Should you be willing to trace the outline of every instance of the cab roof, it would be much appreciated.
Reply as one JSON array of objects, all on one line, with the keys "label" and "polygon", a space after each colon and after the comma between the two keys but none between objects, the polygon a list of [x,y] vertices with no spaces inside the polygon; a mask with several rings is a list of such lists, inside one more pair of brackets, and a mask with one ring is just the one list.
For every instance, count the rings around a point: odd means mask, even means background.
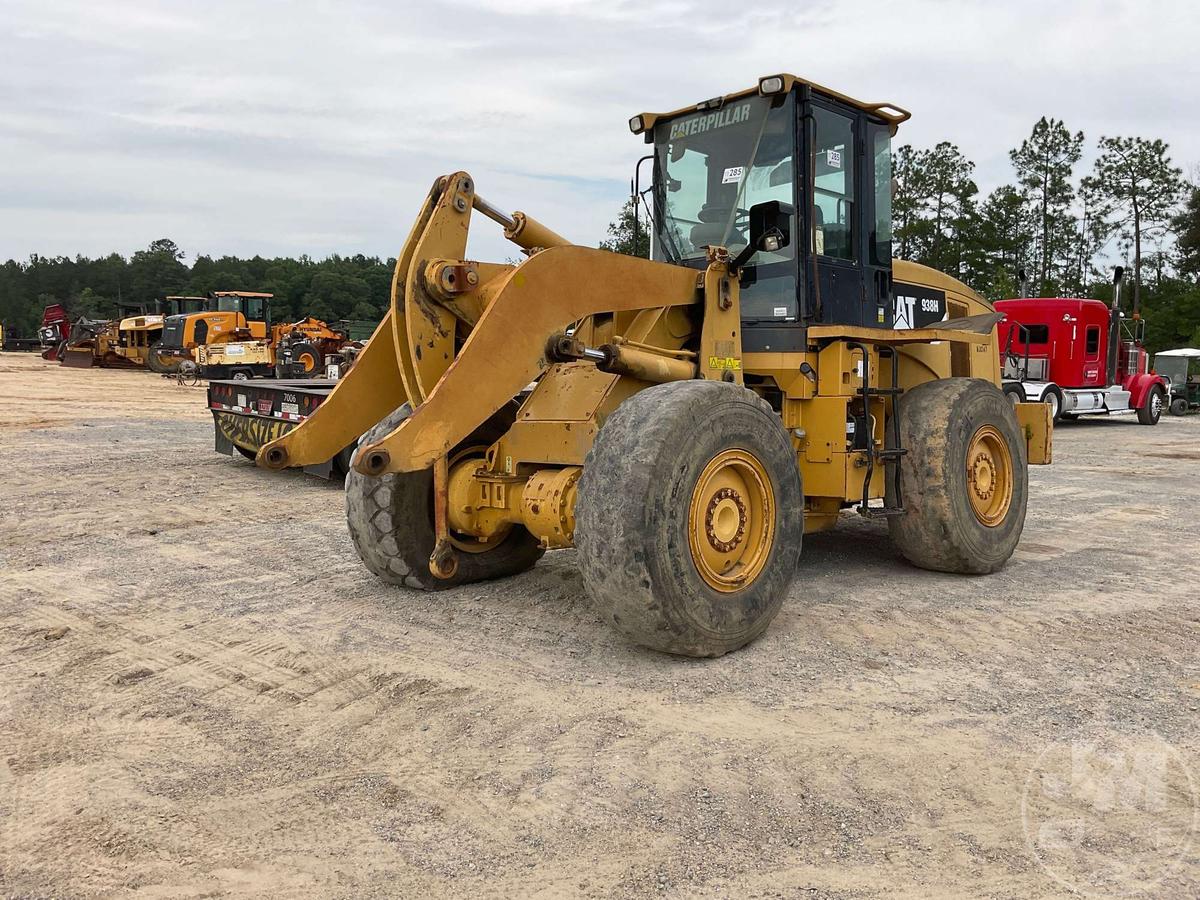
[{"label": "cab roof", "polygon": [[213,293],[213,297],[222,297],[257,298],[270,299],[274,297],[272,293],[247,292],[237,291],[218,291]]},{"label": "cab roof", "polygon": [[657,113],[645,112],[631,118],[630,127],[635,134],[652,132],[656,122],[698,112],[715,110],[734,100],[755,95],[769,96],[787,94],[796,85],[806,86],[819,94],[883,119],[889,125],[891,133],[895,134],[899,125],[911,118],[910,112],[890,102],[863,102],[796,75],[782,73],[760,77],[756,86],[706,100],[668,112]]}]

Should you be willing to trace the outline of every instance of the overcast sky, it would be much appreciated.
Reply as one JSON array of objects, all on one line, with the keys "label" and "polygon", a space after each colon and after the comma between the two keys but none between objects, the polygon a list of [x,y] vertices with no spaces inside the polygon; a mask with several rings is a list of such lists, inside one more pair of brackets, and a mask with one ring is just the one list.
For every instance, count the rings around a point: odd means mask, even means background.
[{"label": "overcast sky", "polygon": [[[320,3],[213,0],[203,3],[82,0],[0,0],[0,259],[62,254],[130,253],[159,237],[171,237],[188,253],[324,256],[332,252],[395,255],[434,176],[461,168],[474,174],[479,192],[500,207],[525,210],[576,242],[596,244],[626,195],[634,161],[645,151],[625,123],[637,111],[671,109],[754,84],[758,76],[786,70],[865,100],[890,100],[914,113],[897,140],[923,146],[950,139],[977,163],[977,180],[984,191],[1012,178],[1007,156],[1041,114],[1059,117],[1093,141],[1103,133],[1162,137],[1186,172],[1200,162],[1200,9],[1195,0],[984,2],[856,0],[852,2],[720,3],[703,0],[465,0],[439,4],[348,0]],[[515,255],[489,221],[478,219],[471,253],[491,260]]]}]

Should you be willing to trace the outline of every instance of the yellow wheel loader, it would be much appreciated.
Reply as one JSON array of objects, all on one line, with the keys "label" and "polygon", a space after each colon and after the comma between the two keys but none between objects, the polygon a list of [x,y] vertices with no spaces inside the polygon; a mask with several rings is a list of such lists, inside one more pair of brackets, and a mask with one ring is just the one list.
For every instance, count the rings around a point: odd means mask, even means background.
[{"label": "yellow wheel loader", "polygon": [[[1001,392],[994,312],[984,299],[945,274],[891,258],[891,137],[910,114],[890,104],[865,104],[787,74],[761,78],[756,87],[666,113],[636,115],[629,126],[653,146],[653,261],[573,245],[521,211],[508,215],[484,200],[465,171],[437,178],[397,259],[390,311],[352,369],[308,420],[258,451],[258,464],[273,468],[320,463],[363,434],[346,487],[350,535],[367,568],[386,581],[426,591],[525,571],[548,549],[575,547],[587,592],[608,621],[635,642],[679,655],[716,656],[742,646],[763,632],[778,611],[795,576],[804,533],[832,527],[846,508],[886,520],[897,548],[916,565],[948,572],[989,573],[1004,565],[1019,539],[1026,514],[1028,462],[1049,462],[1051,425],[1042,404],[1011,404]],[[466,260],[467,232],[476,213],[499,224],[528,257],[516,266]]]}]

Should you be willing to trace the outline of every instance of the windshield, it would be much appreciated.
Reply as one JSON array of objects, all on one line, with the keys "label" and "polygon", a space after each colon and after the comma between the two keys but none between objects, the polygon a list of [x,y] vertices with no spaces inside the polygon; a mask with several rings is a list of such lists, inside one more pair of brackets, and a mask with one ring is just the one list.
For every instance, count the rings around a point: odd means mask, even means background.
[{"label": "windshield", "polygon": [[264,319],[265,303],[264,298],[229,296],[218,298],[217,310],[225,312],[243,312],[249,320],[258,321]]},{"label": "windshield", "polygon": [[[774,198],[792,204],[794,129],[791,97],[773,110],[769,98],[751,97],[733,102],[719,110],[702,112],[665,122],[656,127],[655,156],[655,199],[659,258],[674,262],[703,258],[706,246],[722,245],[734,252],[746,246],[749,206]],[[776,259],[791,258],[789,253],[769,255]]]},{"label": "windshield", "polygon": [[[719,110],[702,112],[664,122],[655,128],[655,258],[677,264],[705,259],[705,246],[724,246],[735,255],[748,244],[749,208],[771,199],[794,205],[796,121],[794,99],[791,95],[773,107],[770,98],[752,97],[734,101]],[[776,253],[757,252],[743,270],[741,300],[743,322],[795,322],[798,312],[794,241]]]}]

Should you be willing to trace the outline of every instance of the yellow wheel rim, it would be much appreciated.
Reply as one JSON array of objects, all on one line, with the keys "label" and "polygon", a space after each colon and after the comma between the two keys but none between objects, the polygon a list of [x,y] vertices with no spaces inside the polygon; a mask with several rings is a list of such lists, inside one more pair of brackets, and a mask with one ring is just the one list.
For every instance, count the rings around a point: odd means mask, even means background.
[{"label": "yellow wheel rim", "polygon": [[309,353],[306,352],[299,355],[299,361],[301,364],[304,372],[308,373],[313,371],[316,367],[316,359]]},{"label": "yellow wheel rim", "polygon": [[967,491],[972,509],[979,522],[988,527],[996,527],[1004,521],[1011,507],[1014,479],[1012,458],[1007,442],[995,427],[987,425],[978,429],[970,442],[966,459]]},{"label": "yellow wheel rim", "polygon": [[775,535],[775,509],[770,481],[764,466],[753,454],[738,448],[721,452],[709,462],[701,474],[693,491],[689,511],[689,547],[698,572],[708,585],[721,592],[734,592],[752,583],[762,571],[770,555]]}]

